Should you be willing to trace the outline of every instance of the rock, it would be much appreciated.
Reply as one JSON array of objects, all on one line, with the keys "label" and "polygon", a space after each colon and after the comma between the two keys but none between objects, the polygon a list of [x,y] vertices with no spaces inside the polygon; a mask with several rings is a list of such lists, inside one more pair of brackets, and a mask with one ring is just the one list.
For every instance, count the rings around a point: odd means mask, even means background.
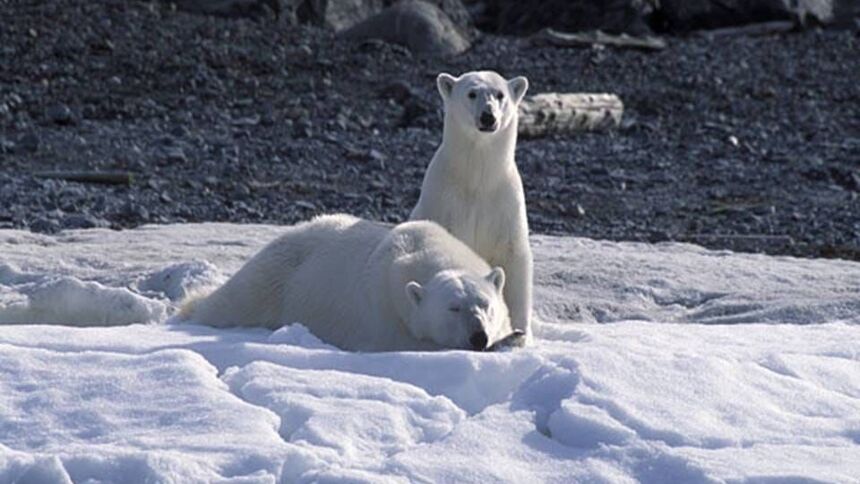
[{"label": "rock", "polygon": [[9,153],[14,152],[16,144],[12,141],[2,137],[0,137],[0,154]]},{"label": "rock", "polygon": [[187,163],[187,158],[182,148],[180,147],[172,146],[168,147],[164,150],[164,158],[167,162],[172,163]]},{"label": "rock", "polygon": [[128,220],[141,221],[148,221],[150,217],[150,214],[147,208],[140,204],[134,201],[128,201],[121,209],[120,216]]},{"label": "rock", "polygon": [[408,82],[404,80],[396,80],[384,86],[380,91],[380,96],[384,98],[392,99],[399,104],[403,104],[408,100],[415,96],[415,92]]},{"label": "rock", "polygon": [[654,5],[659,3],[652,0],[552,0],[542,1],[537,9],[533,3],[517,0],[494,0],[483,2],[486,6],[481,20],[477,22],[479,28],[505,34],[530,34],[547,27],[567,32],[598,30],[614,33],[646,34],[650,32],[648,25],[648,17],[654,10]]},{"label": "rock", "polygon": [[860,171],[854,170],[831,167],[829,171],[830,178],[837,184],[847,190],[851,191],[860,192]]},{"label": "rock", "polygon": [[316,211],[317,210],[317,206],[313,203],[308,201],[302,200],[298,200],[294,202],[296,206],[304,209],[312,211]]},{"label": "rock", "polygon": [[836,21],[836,10],[841,8],[839,0],[662,0],[655,21],[661,29],[676,32],[686,32],[703,29],[710,29],[759,22],[779,20],[793,20],[803,25],[813,22],[827,24]]},{"label": "rock", "polygon": [[385,164],[386,156],[379,151],[375,149],[371,149],[368,154],[369,159],[379,164],[382,169],[385,169]]},{"label": "rock", "polygon": [[40,138],[36,132],[28,132],[19,138],[18,144],[22,150],[33,153],[38,151],[40,146],[41,142]]},{"label": "rock", "polygon": [[[327,0],[287,0],[283,10],[289,10],[288,16],[298,23],[314,25],[328,28],[337,32],[346,30],[398,3],[398,0],[339,0],[335,1]],[[424,0],[447,14],[453,23],[469,38],[475,37],[476,31],[472,25],[471,16],[461,0]]]},{"label": "rock", "polygon": [[59,125],[69,125],[74,124],[74,117],[72,111],[67,105],[61,103],[50,106],[46,111],[46,115],[49,120]]},{"label": "rock", "polygon": [[0,117],[7,115],[9,115],[19,107],[23,105],[23,101],[21,97],[15,93],[11,93],[5,96],[0,97]]},{"label": "rock", "polygon": [[67,229],[77,229],[100,228],[106,228],[110,226],[110,223],[106,220],[94,216],[90,214],[74,214],[65,217],[62,222],[63,227]]},{"label": "rock", "polygon": [[[254,17],[265,13],[267,9],[276,15],[280,15],[282,8],[282,2],[278,0],[173,0],[171,2],[181,9],[190,12],[207,14],[230,17],[238,17],[249,16]],[[286,3],[293,3],[287,0]]]},{"label": "rock", "polygon": [[386,42],[402,45],[415,54],[433,56],[450,56],[462,53],[471,45],[466,33],[462,32],[444,12],[434,5],[421,0],[404,0],[341,33],[342,38],[352,40],[380,39]]},{"label": "rock", "polygon": [[432,111],[432,107],[424,101],[419,98],[412,98],[404,104],[404,109],[398,124],[401,127],[408,127],[415,126],[417,120],[421,119]]},{"label": "rock", "polygon": [[297,22],[329,28],[336,31],[341,31],[349,28],[378,13],[384,9],[385,5],[382,0],[339,0],[335,1],[321,0],[306,0],[293,10]]},{"label": "rock", "polygon": [[60,225],[57,220],[44,217],[40,217],[30,223],[29,227],[31,231],[41,233],[57,233],[60,229]]}]

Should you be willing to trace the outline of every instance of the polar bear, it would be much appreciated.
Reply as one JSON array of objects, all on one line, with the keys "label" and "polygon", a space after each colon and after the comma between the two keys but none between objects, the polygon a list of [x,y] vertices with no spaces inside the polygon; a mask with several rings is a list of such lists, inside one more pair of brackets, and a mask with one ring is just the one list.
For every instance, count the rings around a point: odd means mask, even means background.
[{"label": "polar bear", "polygon": [[419,199],[410,216],[411,220],[431,220],[437,222],[471,248],[491,265],[501,266],[507,275],[504,298],[509,308],[513,328],[524,333],[523,344],[531,340],[532,274],[532,255],[528,238],[528,227],[523,186],[514,160],[518,123],[518,107],[528,87],[528,80],[523,76],[507,80],[494,71],[468,72],[456,78],[446,73],[438,74],[437,85],[444,103],[444,124],[442,141],[426,171]]},{"label": "polar bear", "polygon": [[180,313],[180,319],[220,327],[239,325],[274,328],[299,321],[323,341],[347,350],[370,351],[421,350],[448,348],[484,350],[513,332],[502,293],[505,282],[504,269],[491,267],[465,245],[435,223],[422,221],[392,226],[340,214],[324,216],[288,228],[285,233],[260,251],[221,287],[205,298],[188,301]]}]

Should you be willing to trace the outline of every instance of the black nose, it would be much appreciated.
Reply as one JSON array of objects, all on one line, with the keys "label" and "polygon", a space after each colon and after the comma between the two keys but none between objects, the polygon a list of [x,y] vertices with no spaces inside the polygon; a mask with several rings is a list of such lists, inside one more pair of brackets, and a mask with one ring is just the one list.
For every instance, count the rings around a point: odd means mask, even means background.
[{"label": "black nose", "polygon": [[488,112],[483,112],[480,117],[480,123],[484,126],[491,126],[495,124],[496,120],[495,116],[492,113]]},{"label": "black nose", "polygon": [[483,350],[486,348],[488,341],[488,336],[482,329],[472,334],[469,341],[473,349],[478,350]]}]

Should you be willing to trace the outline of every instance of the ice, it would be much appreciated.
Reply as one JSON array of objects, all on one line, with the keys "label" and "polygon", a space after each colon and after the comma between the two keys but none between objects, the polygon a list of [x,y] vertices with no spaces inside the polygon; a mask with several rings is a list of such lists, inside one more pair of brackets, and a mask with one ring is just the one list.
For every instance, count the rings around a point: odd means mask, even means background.
[{"label": "ice", "polygon": [[860,264],[835,260],[812,260],[707,250],[690,244],[668,243],[653,245],[638,243],[617,243],[584,239],[534,237],[532,242],[536,253],[543,257],[535,257],[535,277],[537,286],[538,314],[547,321],[608,322],[630,320],[710,324],[769,323],[809,324],[842,320],[860,323]]},{"label": "ice", "polygon": [[558,409],[549,416],[547,427],[547,433],[563,444],[571,447],[588,448],[595,448],[601,445],[622,445],[629,441],[636,436],[635,432],[611,416],[604,408],[594,405],[588,405],[572,400],[565,400]]},{"label": "ice", "polygon": [[[69,353],[0,344],[0,432],[5,447],[36,454],[60,457],[65,470],[75,483],[91,479],[105,479],[120,482],[126,474],[139,481],[169,476],[174,479],[211,479],[265,471],[271,475],[280,470],[273,462],[272,456],[284,454],[286,445],[277,433],[278,419],[272,412],[246,403],[229,392],[213,367],[197,354],[186,350],[162,350],[143,355],[129,355],[91,351]],[[186,448],[207,459],[186,458],[181,454]],[[33,463],[43,473],[50,471],[42,461]],[[49,467],[58,467],[52,460]]]},{"label": "ice", "polygon": [[616,243],[574,238],[534,237],[537,328],[533,347],[497,353],[437,352],[349,353],[324,343],[298,322],[273,332],[261,329],[217,329],[178,322],[171,317],[183,297],[218,285],[282,228],[257,225],[201,224],[147,227],[120,232],[97,229],[49,235],[0,230],[0,320],[12,324],[0,325],[0,482],[558,482],[860,482],[860,264],[835,260],[810,260],[708,251],[693,245]]},{"label": "ice", "polygon": [[313,450],[329,468],[333,463],[345,468],[356,462],[367,468],[378,467],[387,457],[421,444],[432,443],[444,437],[465,417],[465,413],[445,397],[433,397],[415,386],[394,382],[381,378],[329,370],[299,370],[257,361],[238,370],[234,368],[228,371],[224,378],[235,394],[247,401],[275,411],[281,418],[280,433],[284,440]]},{"label": "ice", "polygon": [[0,296],[0,323],[39,323],[75,325],[124,325],[165,319],[167,312],[165,305],[160,302],[145,298],[124,288],[107,287],[97,282],[80,280],[76,277],[27,274],[18,271],[8,264],[0,265],[0,283],[3,287]]},{"label": "ice", "polygon": [[226,280],[214,265],[205,261],[194,261],[171,265],[151,274],[137,284],[137,289],[141,292],[164,297],[174,302],[179,302],[190,295],[214,289]]}]

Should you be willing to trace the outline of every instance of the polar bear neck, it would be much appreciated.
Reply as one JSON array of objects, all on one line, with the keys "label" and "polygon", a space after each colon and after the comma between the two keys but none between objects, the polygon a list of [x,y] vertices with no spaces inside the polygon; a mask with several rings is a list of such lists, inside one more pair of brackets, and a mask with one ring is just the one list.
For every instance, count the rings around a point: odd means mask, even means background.
[{"label": "polar bear neck", "polygon": [[468,186],[492,185],[505,179],[511,169],[516,170],[514,161],[517,136],[517,118],[512,119],[508,125],[493,133],[468,132],[451,119],[446,118],[443,130],[443,140],[434,159],[443,171],[457,181]]}]

